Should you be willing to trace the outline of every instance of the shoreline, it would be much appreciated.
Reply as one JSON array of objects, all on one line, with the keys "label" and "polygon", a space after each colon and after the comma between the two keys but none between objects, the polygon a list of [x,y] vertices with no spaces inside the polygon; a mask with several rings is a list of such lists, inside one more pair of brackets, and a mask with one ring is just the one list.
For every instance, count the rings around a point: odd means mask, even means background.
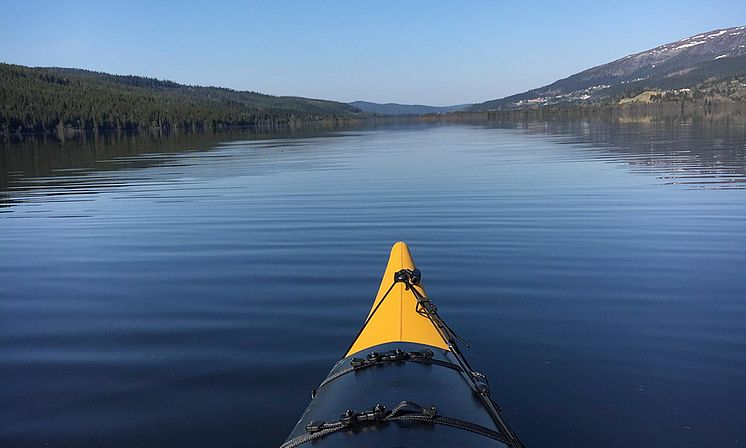
[{"label": "shoreline", "polygon": [[0,142],[7,143],[28,140],[56,140],[60,142],[117,135],[144,135],[163,136],[246,131],[256,135],[264,134],[291,133],[308,131],[317,132],[396,125],[435,123],[481,123],[537,121],[613,121],[646,122],[693,119],[746,121],[746,103],[705,100],[696,101],[616,104],[599,105],[595,104],[560,107],[547,106],[538,108],[507,111],[451,112],[446,114],[400,115],[395,116],[337,117],[314,120],[289,118],[284,120],[270,119],[252,124],[209,126],[152,126],[106,129],[91,129],[67,127],[41,131],[11,132],[0,131]]}]

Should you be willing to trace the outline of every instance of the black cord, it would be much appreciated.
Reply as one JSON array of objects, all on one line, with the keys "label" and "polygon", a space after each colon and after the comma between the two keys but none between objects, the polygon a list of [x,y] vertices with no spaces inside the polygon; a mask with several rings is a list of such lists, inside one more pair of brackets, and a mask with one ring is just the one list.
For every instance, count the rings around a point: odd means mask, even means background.
[{"label": "black cord", "polygon": [[475,423],[456,418],[439,415],[435,407],[424,407],[414,402],[408,401],[402,401],[389,411],[383,405],[376,405],[372,410],[359,412],[347,410],[339,420],[331,422],[321,421],[311,421],[306,428],[307,432],[285,442],[279,448],[294,448],[298,446],[321,438],[347,428],[365,425],[379,425],[397,421],[431,424],[437,424],[471,432],[503,443],[509,446],[514,446],[510,438],[501,433]]},{"label": "black cord", "polygon": [[473,370],[461,352],[454,338],[461,340],[468,347],[470,346],[461,338],[440,318],[434,305],[428,298],[419,293],[409,280],[404,279],[407,289],[411,289],[414,296],[418,303],[424,311],[424,314],[441,334],[448,343],[449,347],[469,380],[472,388],[478,395],[501,432],[507,435],[510,440],[510,445],[514,447],[524,447],[517,436],[501,416],[498,407],[488,395],[488,392],[484,393],[480,392],[477,386],[478,380],[474,375]]},{"label": "black cord", "polygon": [[[403,270],[396,273],[394,281],[365,321],[345,353],[349,353],[359,337],[396,284],[402,282],[407,290],[411,290],[418,305],[418,313],[428,318],[447,343],[457,361],[461,366],[470,383],[471,388],[477,393],[500,431],[506,435],[509,440],[505,442],[513,447],[524,447],[516,435],[503,419],[497,406],[488,395],[488,392],[481,392],[477,386],[478,380],[474,375],[473,370],[459,349],[455,339],[457,339],[469,347],[468,343],[451,329],[438,314],[437,309],[430,299],[421,294],[411,282],[411,271]],[[317,438],[307,434],[302,443]],[[298,445],[282,445],[286,448]],[[336,428],[328,432],[336,431],[342,428]],[[404,276],[398,275],[404,271]]]},{"label": "black cord", "polygon": [[394,287],[398,282],[394,281],[365,321],[361,327],[357,334],[353,339],[351,344],[344,352],[346,356],[355,344],[367,325],[375,314]]},{"label": "black cord", "polygon": [[[435,306],[430,299],[424,296],[412,285],[411,289],[418,303],[418,314],[428,317],[435,326],[445,330],[446,336],[446,340],[450,340],[457,339],[463,343],[467,348],[471,348],[467,341],[465,340],[452,329],[437,313]],[[424,304],[430,304],[429,306]]]}]

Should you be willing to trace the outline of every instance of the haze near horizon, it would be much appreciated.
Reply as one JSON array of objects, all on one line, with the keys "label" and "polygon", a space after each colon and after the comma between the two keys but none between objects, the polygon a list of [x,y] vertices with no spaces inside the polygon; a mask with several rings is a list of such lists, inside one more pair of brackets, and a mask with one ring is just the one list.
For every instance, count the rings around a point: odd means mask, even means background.
[{"label": "haze near horizon", "polygon": [[382,2],[352,5],[346,2],[297,3],[285,1],[268,3],[218,2],[207,7],[167,1],[155,3],[135,2],[107,5],[107,9],[91,8],[87,2],[71,1],[13,3],[5,6],[0,22],[0,61],[31,66],[61,66],[166,79],[187,84],[217,86],[277,95],[291,95],[349,102],[357,100],[442,106],[486,101],[538,87],[582,70],[697,33],[746,24],[746,9],[737,1],[720,1],[704,4],[667,1],[652,3],[637,0],[600,9],[593,2],[571,2],[560,7],[548,1],[506,5],[487,2],[463,4],[456,2]]}]

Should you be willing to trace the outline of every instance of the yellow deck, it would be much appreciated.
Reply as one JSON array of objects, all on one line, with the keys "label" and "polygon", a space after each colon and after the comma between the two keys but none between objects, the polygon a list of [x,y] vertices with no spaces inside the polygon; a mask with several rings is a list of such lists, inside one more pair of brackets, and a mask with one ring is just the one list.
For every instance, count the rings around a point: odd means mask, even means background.
[{"label": "yellow deck", "polygon": [[[406,290],[404,283],[397,283],[355,341],[345,357],[367,349],[376,345],[392,342],[410,342],[424,344],[448,350],[448,345],[428,318],[416,312],[416,300],[412,292]],[[415,266],[407,245],[402,242],[397,242],[392,248],[388,263],[375,300],[368,315],[369,317],[393,282],[394,274],[402,269],[414,269]],[[415,286],[422,295],[427,295],[422,285]]]}]

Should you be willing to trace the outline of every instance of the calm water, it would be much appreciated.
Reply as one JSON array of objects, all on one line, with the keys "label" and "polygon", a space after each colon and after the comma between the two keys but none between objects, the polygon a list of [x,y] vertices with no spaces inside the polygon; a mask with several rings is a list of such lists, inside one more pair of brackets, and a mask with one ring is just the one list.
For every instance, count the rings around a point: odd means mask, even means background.
[{"label": "calm water", "polygon": [[470,342],[469,361],[488,375],[505,415],[528,447],[743,447],[746,443],[746,135],[743,124],[683,123],[582,123],[487,126],[415,126],[269,138],[246,133],[205,136],[100,138],[95,142],[5,144],[0,150],[0,446],[215,447],[275,446],[283,440],[307,404],[309,394],[348,345],[369,308],[393,241],[409,241],[429,292],[446,319]]}]

